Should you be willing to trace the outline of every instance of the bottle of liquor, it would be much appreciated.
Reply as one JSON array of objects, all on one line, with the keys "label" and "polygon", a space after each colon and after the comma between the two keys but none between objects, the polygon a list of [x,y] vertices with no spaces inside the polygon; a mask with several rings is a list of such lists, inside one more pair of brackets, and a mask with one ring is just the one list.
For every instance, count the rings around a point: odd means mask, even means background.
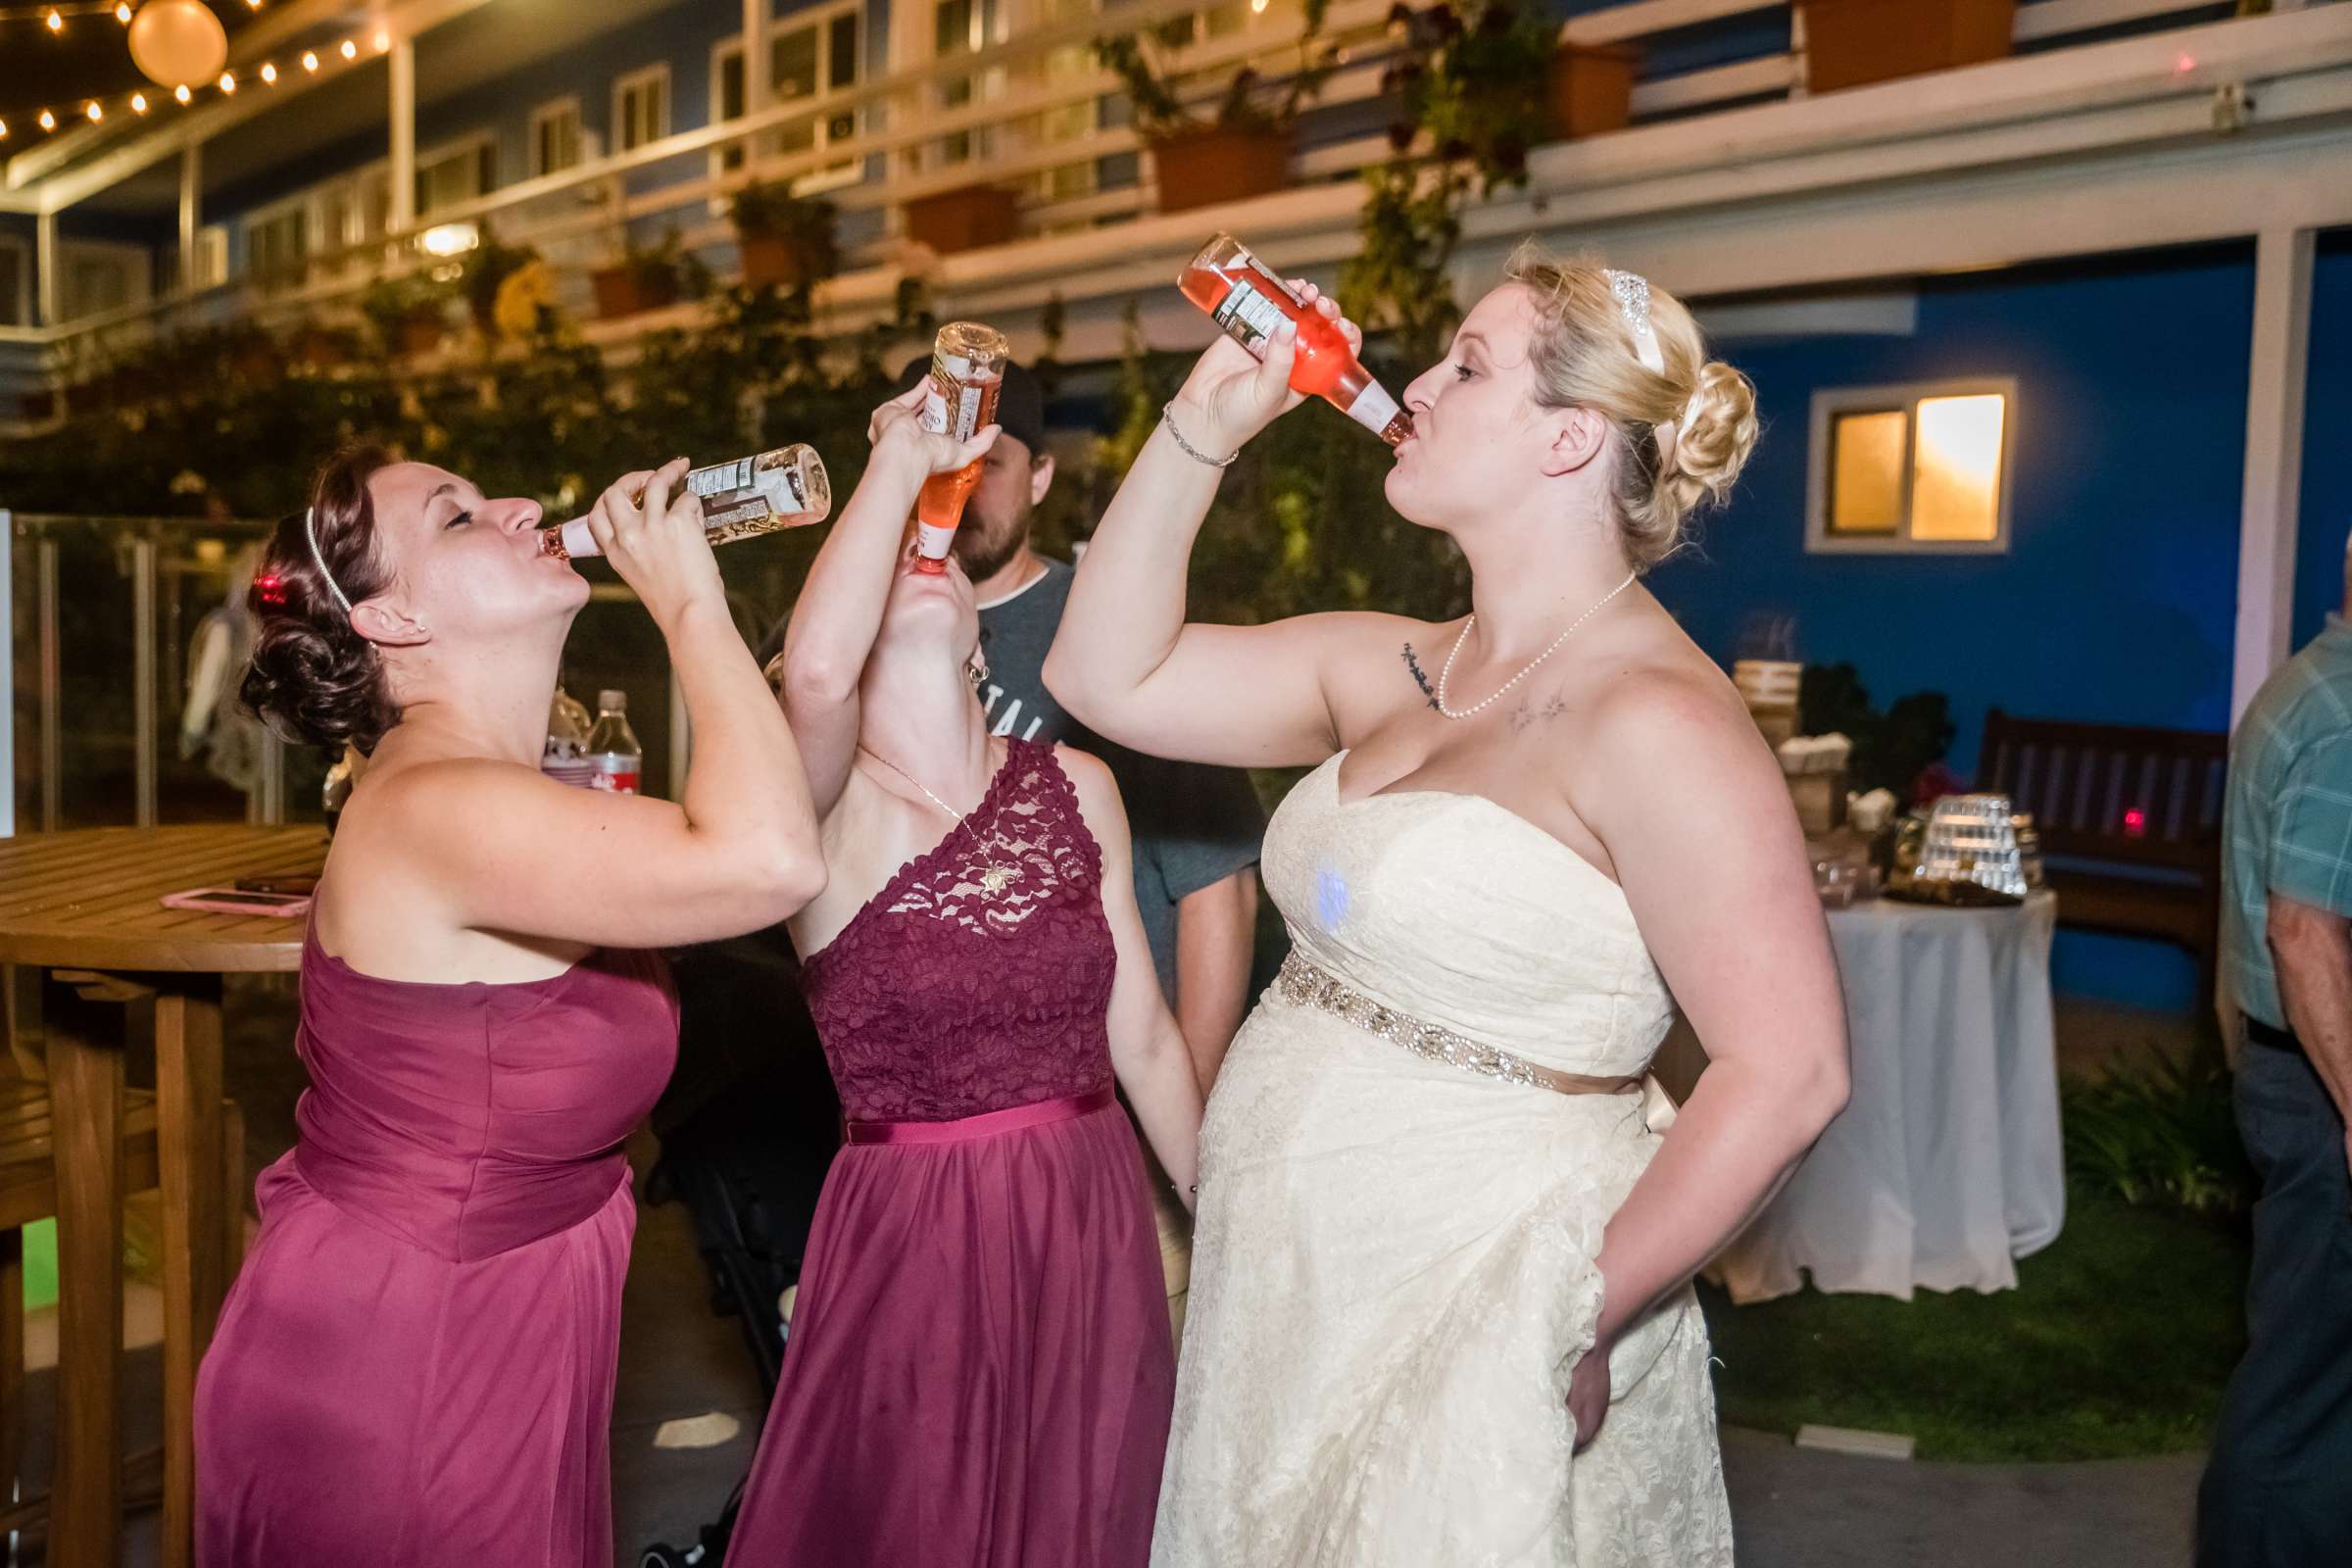
[{"label": "bottle of liquor", "polygon": [[1180,290],[1231,336],[1261,360],[1282,318],[1297,324],[1296,357],[1289,383],[1295,391],[1321,396],[1394,447],[1412,434],[1411,420],[1389,392],[1366,370],[1336,324],[1298,298],[1285,282],[1230,234],[1218,233],[1189,264],[1178,279]]},{"label": "bottle of liquor", "polygon": [[[754,456],[695,469],[685,475],[685,488],[703,499],[706,533],[713,546],[783,529],[821,522],[829,515],[831,501],[829,482],[823,464],[811,447],[799,443]],[[565,559],[591,557],[602,554],[583,517],[542,530],[542,554]]]},{"label": "bottle of liquor", "polygon": [[[936,336],[930,380],[920,418],[925,429],[963,441],[994,420],[1009,351],[1006,339],[995,329],[979,323],[957,321],[943,326]],[[944,574],[954,534],[985,460],[977,459],[955,471],[933,475],[923,483],[917,502],[918,537],[916,570],[931,574]]]},{"label": "bottle of liquor", "polygon": [[610,792],[639,794],[642,766],[642,748],[628,722],[625,711],[625,692],[606,689],[599,694],[599,712],[586,744],[587,760],[594,771],[589,787]]}]

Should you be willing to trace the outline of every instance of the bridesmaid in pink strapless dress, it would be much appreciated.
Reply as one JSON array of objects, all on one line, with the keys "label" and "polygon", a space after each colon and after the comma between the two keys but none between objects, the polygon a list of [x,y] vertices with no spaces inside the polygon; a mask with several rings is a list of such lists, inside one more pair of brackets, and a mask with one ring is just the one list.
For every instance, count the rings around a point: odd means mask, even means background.
[{"label": "bridesmaid in pink strapless dress", "polygon": [[1102,901],[1102,857],[1051,748],[1016,742],[981,803],[942,844],[906,863],[804,968],[808,995],[851,1123],[815,1217],[779,1386],[727,1560],[737,1568],[906,1564],[1043,1568],[1142,1563],[1147,1556],[1173,1396],[1174,1363],[1156,1232],[1137,1139],[1115,1096],[1105,1023],[1116,959]]},{"label": "bridesmaid in pink strapless dress", "polygon": [[562,786],[538,766],[564,641],[589,585],[544,543],[535,501],[486,496],[461,474],[356,447],[321,469],[308,509],[282,519],[254,577],[255,649],[239,695],[284,736],[368,759],[338,820],[304,940],[299,1053],[312,1081],[298,1107],[299,1141],[257,1184],[262,1231],[226,1304],[196,1388],[197,1555],[201,1568],[612,1568],[613,1552],[608,1448],[633,1201],[621,1142],[657,1100],[676,1054],[677,1009],[659,952],[760,929],[801,909],[824,882],[814,815],[791,731],[732,621],[683,459],[616,481],[591,510],[588,532],[662,632],[698,743],[678,802]]},{"label": "bridesmaid in pink strapless dress", "polygon": [[603,1564],[612,1562],[608,1449],[622,1287],[635,1220],[621,1140],[657,1100],[674,1059],[677,1011],[658,956],[604,951],[549,981],[440,986],[372,978],[305,944],[299,1052],[313,1083],[298,1106],[300,1143],[258,1181],[263,1226],[202,1368],[197,1442],[204,1508],[199,1555],[207,1563],[401,1564],[438,1562]]}]

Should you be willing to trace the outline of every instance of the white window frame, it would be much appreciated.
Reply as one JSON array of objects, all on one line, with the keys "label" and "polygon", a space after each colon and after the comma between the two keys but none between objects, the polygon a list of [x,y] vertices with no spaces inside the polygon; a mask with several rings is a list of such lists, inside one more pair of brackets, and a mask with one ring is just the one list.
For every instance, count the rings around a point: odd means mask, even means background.
[{"label": "white window frame", "polygon": [[302,240],[302,274],[290,280],[274,280],[278,286],[298,288],[309,280],[312,259],[319,247],[316,243],[319,223],[317,189],[310,189],[245,212],[238,220],[244,243],[242,278],[256,282],[261,281],[260,270],[256,266],[253,241],[258,228],[283,220],[289,214],[298,215]]},{"label": "white window frame", "polygon": [[[581,99],[575,93],[545,102],[532,109],[527,124],[526,161],[527,177],[536,178],[579,168],[589,161],[589,142],[585,125]],[[543,126],[566,117],[571,121],[574,146],[574,162],[561,170],[543,167],[540,156]]]},{"label": "white window frame", "polygon": [[194,287],[201,289],[224,284],[229,280],[228,258],[229,249],[227,224],[214,223],[201,226],[196,235],[196,262],[193,277]]},{"label": "white window frame", "polygon": [[16,298],[13,318],[20,329],[33,327],[32,314],[33,304],[32,270],[34,263],[33,248],[23,239],[13,234],[0,234],[0,250],[14,253],[18,258]]},{"label": "white window frame", "polygon": [[152,299],[156,257],[149,247],[131,242],[61,237],[57,249],[60,271],[59,292],[60,310],[67,320],[79,318],[65,294],[76,260],[113,262],[126,269],[123,309],[143,305]]},{"label": "white window frame", "polygon": [[[311,203],[306,255],[329,276],[341,276],[357,258],[347,255],[341,263],[319,264],[317,259],[330,254],[353,252],[382,238],[389,225],[390,160],[381,158],[312,188],[305,194]],[[337,198],[341,198],[359,225],[357,233],[333,231],[328,217]],[[370,221],[371,209],[381,213],[381,221]],[[382,196],[380,208],[374,207],[372,198]]]},{"label": "white window frame", "polygon": [[[1005,124],[1002,121],[952,133],[906,150],[924,172],[983,167],[996,155]],[[965,54],[979,54],[1008,40],[1031,20],[1029,9],[1017,0],[971,0]],[[1011,88],[1006,67],[999,64],[954,74],[968,76],[973,89],[966,105],[951,106],[945,102],[946,71],[934,69],[925,101],[937,113],[948,114],[1007,97]],[[938,47],[937,14],[943,0],[924,0],[913,12],[923,66],[936,68],[965,55],[944,55]],[[957,134],[965,138],[965,150],[960,157],[949,154],[950,139]],[[990,4],[997,6],[996,24],[992,33],[987,15]]]},{"label": "white window frame", "polygon": [[[767,36],[772,54],[778,35],[810,27],[818,37],[819,97],[830,93],[830,28],[844,15],[858,18],[858,38],[849,89],[854,91],[867,82],[868,17],[862,0],[837,0],[833,3],[804,9],[769,20]],[[717,125],[729,122],[723,116],[723,67],[731,60],[742,60],[744,50],[743,34],[739,31],[713,42],[709,80],[709,124]],[[854,158],[840,168],[819,168],[793,179],[794,192],[805,197],[857,185],[863,177],[863,159]],[[827,117],[816,121],[812,148],[820,153],[834,142]],[[710,174],[716,179],[738,172],[724,168],[724,148],[713,148],[709,158]],[[723,200],[713,200],[713,212],[723,213],[726,205]],[[755,169],[764,158],[747,160]],[[752,108],[746,93],[747,116]],[[861,128],[853,125],[853,138]],[[861,119],[862,110],[850,111]]]},{"label": "white window frame", "polygon": [[[490,194],[496,189],[495,167],[497,160],[497,137],[495,131],[484,129],[467,133],[418,151],[414,160],[413,178],[420,178],[426,170],[462,154],[475,159],[478,172],[480,155],[486,149],[491,155],[495,177],[488,188],[477,188],[473,196],[463,199],[468,201]],[[416,217],[420,222],[438,209],[426,207],[420,198],[416,204]]]},{"label": "white window frame", "polygon": [[660,62],[614,77],[612,90],[612,146],[616,155],[634,150],[629,141],[626,103],[630,93],[657,81],[661,84],[661,122],[638,146],[661,140],[669,136],[674,120],[674,99],[669,63]]},{"label": "white window frame", "polygon": [[[1973,377],[1871,386],[1821,388],[1812,397],[1806,506],[1806,553],[1833,555],[1998,555],[2010,552],[2019,403],[2015,377]],[[1917,404],[1922,400],[1996,393],[2004,398],[1999,476],[1996,495],[1994,537],[1986,541],[1916,539],[1910,535],[1911,456],[1917,449]],[[1837,416],[1887,410],[1906,409],[1909,421],[1905,475],[1905,512],[1899,528],[1892,534],[1835,533],[1829,528],[1832,432]]]},{"label": "white window frame", "polygon": [[[708,124],[715,126],[730,122],[724,114],[723,79],[724,67],[731,58],[741,61],[744,56],[743,34],[739,31],[714,41],[711,47],[708,82]],[[725,159],[730,150],[746,152],[746,165],[756,161],[748,156],[750,149],[742,142],[713,148],[707,159],[710,178],[719,179],[737,172],[726,168]],[[710,204],[714,216],[723,216],[728,205],[724,198],[713,198]],[[750,107],[748,89],[745,95],[747,117]]]}]

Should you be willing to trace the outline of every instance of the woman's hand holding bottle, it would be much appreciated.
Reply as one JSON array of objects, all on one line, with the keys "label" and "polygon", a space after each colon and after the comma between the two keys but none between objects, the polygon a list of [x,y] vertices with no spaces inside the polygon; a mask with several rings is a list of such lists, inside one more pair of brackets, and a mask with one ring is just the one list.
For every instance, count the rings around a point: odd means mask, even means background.
[{"label": "woman's hand holding bottle", "polygon": [[626,473],[601,495],[584,519],[599,548],[657,622],[666,629],[692,605],[705,601],[724,607],[723,586],[705,528],[701,499],[679,486],[690,466],[685,458],[676,458],[657,470]]},{"label": "woman's hand holding bottle", "polygon": [[[1229,336],[1220,336],[1202,355],[1176,395],[1174,416],[1187,442],[1218,457],[1235,451],[1278,417],[1305,400],[1290,383],[1297,355],[1298,328],[1285,318],[1268,337],[1262,362]],[[1352,352],[1361,352],[1362,334],[1315,285],[1294,277],[1288,284],[1317,313],[1337,325]]]},{"label": "woman's hand holding bottle", "polygon": [[994,444],[1001,426],[992,423],[975,432],[969,440],[957,442],[949,435],[924,430],[919,416],[929,382],[921,382],[878,406],[869,420],[868,433],[873,465],[884,466],[895,474],[908,478],[917,487],[931,475],[956,471],[985,455]]}]

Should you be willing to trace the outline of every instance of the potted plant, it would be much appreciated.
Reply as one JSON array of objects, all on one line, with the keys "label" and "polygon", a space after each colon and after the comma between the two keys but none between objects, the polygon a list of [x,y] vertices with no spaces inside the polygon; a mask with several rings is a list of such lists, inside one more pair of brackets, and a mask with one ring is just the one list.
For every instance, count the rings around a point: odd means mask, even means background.
[{"label": "potted plant", "polygon": [[906,237],[942,255],[1008,243],[1015,238],[1019,194],[1008,187],[977,182],[908,200],[903,208]]},{"label": "potted plant", "polygon": [[1171,54],[1193,40],[1195,22],[1190,16],[1176,18],[1148,31],[1096,38],[1093,46],[1097,61],[1120,78],[1130,100],[1138,135],[1153,158],[1160,213],[1172,213],[1272,193],[1288,184],[1292,130],[1300,113],[1319,93],[1340,60],[1337,48],[1318,45],[1329,0],[1305,0],[1303,26],[1297,42],[1298,65],[1278,93],[1269,93],[1254,70],[1238,69],[1208,119],[1187,107],[1177,87],[1181,73],[1171,67]]},{"label": "potted plant", "polygon": [[698,264],[684,253],[681,234],[672,227],[655,247],[641,247],[625,238],[618,260],[592,272],[591,279],[600,318],[612,319],[675,305],[682,297],[701,291],[691,286],[702,274]]},{"label": "potted plant", "polygon": [[539,259],[537,250],[529,246],[506,246],[488,235],[466,256],[463,264],[459,285],[477,329],[486,340],[499,334],[495,315],[500,291],[507,279]]},{"label": "potted plant", "polygon": [[744,283],[750,287],[801,287],[835,275],[840,263],[836,234],[836,210],[831,202],[799,197],[786,182],[753,182],[736,193],[729,212],[738,237]]},{"label": "potted plant", "polygon": [[328,327],[314,321],[307,321],[297,329],[291,341],[290,350],[293,363],[317,370],[331,369],[351,363],[357,358],[360,347],[355,334],[348,329]]},{"label": "potted plant", "polygon": [[2011,50],[2017,0],[1799,0],[1798,12],[1804,25],[1806,88],[1817,94],[2008,57]]},{"label": "potted plant", "polygon": [[514,341],[546,340],[562,334],[564,324],[554,271],[544,260],[536,257],[503,280],[493,302],[490,326],[500,338]]},{"label": "potted plant", "polygon": [[1521,178],[1528,150],[1539,141],[1568,139],[1623,128],[1629,122],[1635,59],[1627,50],[1559,44],[1556,24],[1539,10],[1511,0],[1441,0],[1418,12],[1401,2],[1391,9],[1388,26],[1400,45],[1384,77],[1384,85],[1398,92],[1401,116],[1391,127],[1391,138],[1400,153],[1424,130],[1439,157],[1479,165],[1490,191],[1496,180]]},{"label": "potted plant", "polygon": [[429,354],[440,346],[448,328],[442,312],[450,295],[448,287],[422,271],[379,277],[361,295],[360,310],[377,331],[388,352],[404,355]]}]

